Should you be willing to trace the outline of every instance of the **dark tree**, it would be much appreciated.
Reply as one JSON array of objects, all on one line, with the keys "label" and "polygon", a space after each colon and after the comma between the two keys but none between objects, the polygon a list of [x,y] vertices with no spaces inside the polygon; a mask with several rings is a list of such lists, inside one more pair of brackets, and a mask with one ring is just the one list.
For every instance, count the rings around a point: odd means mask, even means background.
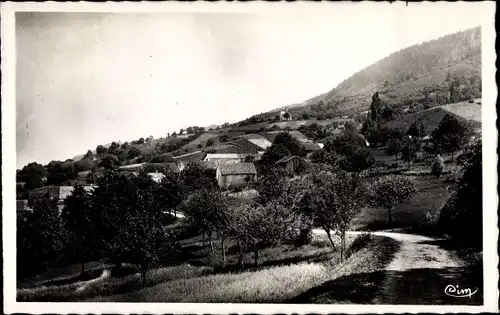
[{"label": "dark tree", "polygon": [[381,107],[381,101],[379,97],[378,90],[372,97],[372,102],[370,108],[370,116],[371,120],[376,122],[380,119],[379,118]]},{"label": "dark tree", "polygon": [[93,154],[91,150],[88,150],[84,156],[84,157],[82,158],[87,159],[93,156]]},{"label": "dark tree", "polygon": [[359,175],[359,173],[371,167],[375,161],[374,157],[371,154],[369,149],[361,147],[358,147],[348,151],[345,155],[340,161],[340,167],[345,170],[349,172],[353,172]]},{"label": "dark tree", "polygon": [[454,153],[462,149],[470,140],[473,134],[473,131],[470,125],[466,122],[451,115],[446,114],[443,118],[437,128],[432,133],[432,139],[436,147],[441,151],[445,153],[451,154],[452,160],[454,157]]},{"label": "dark tree", "polygon": [[99,217],[93,217],[94,213],[92,206],[92,198],[82,186],[76,186],[72,194],[65,199],[65,204],[61,214],[62,221],[66,231],[66,253],[81,263],[81,274],[85,269],[85,262],[89,261],[95,254],[94,249],[96,242],[95,237],[99,235],[99,231],[96,230],[94,224]]},{"label": "dark tree", "polygon": [[390,225],[392,222],[392,211],[396,205],[407,200],[417,192],[416,187],[416,183],[414,179],[403,175],[388,175],[380,178],[373,184],[372,191],[371,200],[374,204],[384,206],[388,211],[388,221]]},{"label": "dark tree", "polygon": [[98,145],[96,148],[96,153],[99,155],[105,155],[103,154],[107,153],[108,150],[102,145]]},{"label": "dark tree", "polygon": [[304,148],[300,143],[300,142],[291,136],[290,133],[286,132],[280,132],[275,138],[273,142],[274,145],[282,145],[287,148],[291,155],[296,156],[304,157],[306,154],[306,152]]},{"label": "dark tree", "polygon": [[135,147],[131,147],[128,152],[128,158],[131,159],[138,157],[142,155],[142,151],[138,148],[134,146]]},{"label": "dark tree", "polygon": [[99,166],[104,168],[107,169],[113,169],[119,166],[119,160],[117,156],[115,155],[110,154],[106,154],[102,159],[99,164]]},{"label": "dark tree", "polygon": [[418,120],[411,124],[406,133],[408,135],[413,137],[422,138],[426,136],[424,124],[419,120]]}]

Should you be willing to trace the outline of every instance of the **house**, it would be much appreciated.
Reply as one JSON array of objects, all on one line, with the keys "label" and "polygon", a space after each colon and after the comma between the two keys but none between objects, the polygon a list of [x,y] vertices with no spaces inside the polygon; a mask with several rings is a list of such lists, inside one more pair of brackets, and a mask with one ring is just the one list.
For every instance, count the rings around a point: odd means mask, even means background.
[{"label": "house", "polygon": [[256,169],[253,163],[219,163],[216,172],[216,178],[218,183],[220,187],[237,184],[243,184],[255,180],[257,173]]},{"label": "house", "polygon": [[[56,199],[58,203],[59,212],[60,214],[64,206],[64,200],[73,193],[75,187],[71,186],[48,186],[32,190],[29,194],[28,201],[28,205],[31,206],[36,199],[45,195],[47,195],[52,199]],[[87,193],[91,193],[95,187],[95,186],[88,185],[83,187]]]},{"label": "house", "polygon": [[297,156],[289,156],[281,159],[274,163],[277,165],[284,168],[286,172],[289,176],[293,176],[300,168],[305,166],[306,162],[301,158]]},{"label": "house", "polygon": [[287,110],[286,108],[285,110],[281,110],[279,113],[279,116],[280,120],[284,121],[288,121],[292,120],[292,116],[291,115]]},{"label": "house", "polygon": [[216,171],[216,170],[218,166],[218,162],[214,161],[199,161],[201,162],[196,162],[194,163],[201,167],[205,169]]},{"label": "house", "polygon": [[208,153],[204,159],[203,161],[208,162],[216,162],[221,163],[219,162],[228,163],[237,163],[242,162],[242,160],[240,154],[230,153],[232,154],[219,154],[215,153],[215,154]]},{"label": "house", "polygon": [[174,160],[177,164],[181,172],[189,163],[194,162],[196,162],[203,161],[207,153],[202,151],[194,151],[196,152],[187,153],[182,155],[174,156],[173,158]]},{"label": "house", "polygon": [[311,142],[303,142],[302,145],[307,153],[313,152],[316,151],[321,150],[322,147],[319,144]]}]

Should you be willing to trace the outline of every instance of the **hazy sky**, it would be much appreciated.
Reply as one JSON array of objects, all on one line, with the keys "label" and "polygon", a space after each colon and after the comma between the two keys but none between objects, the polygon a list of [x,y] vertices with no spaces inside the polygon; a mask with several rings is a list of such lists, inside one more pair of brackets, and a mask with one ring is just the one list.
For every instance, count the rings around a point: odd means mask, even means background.
[{"label": "hazy sky", "polygon": [[17,168],[31,161],[45,163],[55,159],[63,160],[112,141],[128,141],[151,135],[158,137],[191,125],[205,126],[235,121],[288,104],[300,102],[329,90],[354,73],[399,49],[447,34],[480,25],[482,16],[473,12],[482,6],[464,3],[415,3],[408,6],[398,5],[351,4],[319,6],[317,12],[247,13],[41,13],[16,13],[17,70],[16,76],[17,150]]}]

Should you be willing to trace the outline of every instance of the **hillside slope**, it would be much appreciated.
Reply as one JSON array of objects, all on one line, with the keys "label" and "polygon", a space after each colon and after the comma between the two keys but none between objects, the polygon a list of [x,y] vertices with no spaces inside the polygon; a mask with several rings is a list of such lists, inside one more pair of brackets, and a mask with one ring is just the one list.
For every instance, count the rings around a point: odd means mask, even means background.
[{"label": "hillside slope", "polygon": [[452,34],[427,42],[409,47],[394,53],[353,75],[339,84],[335,89],[301,103],[289,107],[293,117],[300,117],[305,113],[309,116],[313,117],[319,113],[331,116],[357,113],[368,109],[373,93],[378,90],[380,95],[389,105],[396,107],[418,103],[430,102],[439,105],[446,104],[451,82],[458,78],[460,89],[467,89],[467,95],[474,97],[481,97],[481,30],[479,26],[475,28]]}]

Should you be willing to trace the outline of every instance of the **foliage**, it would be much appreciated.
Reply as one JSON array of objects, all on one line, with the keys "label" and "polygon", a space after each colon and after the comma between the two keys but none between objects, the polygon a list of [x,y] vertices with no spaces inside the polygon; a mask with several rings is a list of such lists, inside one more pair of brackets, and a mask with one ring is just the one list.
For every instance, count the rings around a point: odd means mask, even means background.
[{"label": "foliage", "polygon": [[99,219],[96,223],[97,229],[100,233],[100,246],[95,246],[102,250],[106,257],[116,263],[128,262],[137,265],[142,275],[142,283],[145,283],[149,264],[158,260],[171,248],[167,237],[160,223],[162,214],[159,201],[153,192],[156,184],[148,177],[143,174],[130,179],[113,172],[108,172],[99,180],[98,185],[94,192],[94,207],[100,211]]},{"label": "foliage", "polygon": [[407,200],[417,192],[416,185],[416,181],[411,177],[400,175],[386,175],[379,178],[372,184],[370,192],[370,202],[375,205],[380,205],[384,207],[388,210],[388,218],[390,224],[392,222],[391,210],[398,204]]},{"label": "foliage", "polygon": [[256,184],[256,188],[259,193],[259,201],[261,204],[265,204],[283,195],[287,188],[286,172],[281,168],[271,168],[262,176],[258,180]]},{"label": "foliage", "polygon": [[208,141],[207,139],[206,146],[213,146],[214,144],[214,140],[213,139],[209,139]]},{"label": "foliage", "polygon": [[299,195],[297,204],[295,208],[301,213],[311,218],[315,224],[324,229],[332,246],[335,247],[331,234],[332,230],[337,230],[341,236],[341,260],[345,252],[345,233],[353,217],[359,212],[366,202],[365,195],[365,188],[360,178],[343,172],[335,173],[328,169],[319,167],[312,170],[311,176],[307,178],[302,190]]},{"label": "foliage", "polygon": [[138,148],[134,146],[132,146],[128,151],[128,158],[131,159],[138,157],[142,155],[142,151]]},{"label": "foliage", "polygon": [[191,163],[181,171],[180,178],[181,192],[184,197],[195,191],[207,188],[218,187],[217,182],[215,176],[215,171],[208,169],[206,169],[195,163]]},{"label": "foliage", "polygon": [[406,138],[403,143],[401,151],[402,155],[402,160],[405,162],[409,163],[414,162],[417,158],[417,153],[421,150],[422,146],[420,139],[416,137],[411,137],[413,138]]},{"label": "foliage", "polygon": [[33,208],[33,212],[28,214],[25,222],[18,220],[17,257],[17,270],[19,278],[46,270],[50,267],[60,262],[63,257],[64,234],[59,217],[59,210],[57,206],[57,200],[51,199],[48,195],[39,197],[34,201]]},{"label": "foliage", "polygon": [[107,153],[108,150],[102,145],[98,145],[96,148],[96,152],[98,155],[102,155],[106,153]]},{"label": "foliage", "polygon": [[82,275],[84,271],[84,264],[94,256],[94,245],[97,243],[95,237],[99,235],[99,231],[96,230],[94,224],[96,221],[95,213],[92,208],[92,199],[82,186],[76,186],[72,194],[65,199],[64,206],[61,215],[62,222],[67,234],[66,237],[66,254],[77,259],[82,265]]},{"label": "foliage", "polygon": [[77,177],[77,173],[74,162],[51,161],[47,166],[47,185],[59,185],[64,182],[68,180],[73,179]]},{"label": "foliage", "polygon": [[299,141],[294,138],[287,132],[282,132],[277,135],[276,136],[273,142],[273,145],[283,145],[289,151],[292,156],[297,156],[302,157],[306,156],[306,152],[304,148],[299,142]]},{"label": "foliage", "polygon": [[437,177],[440,177],[443,172],[444,168],[444,159],[438,154],[435,158],[431,166],[431,174]]},{"label": "foliage", "polygon": [[437,129],[433,131],[432,136],[433,141],[436,146],[441,152],[448,153],[452,155],[457,151],[463,148],[468,142],[473,135],[473,131],[470,125],[466,122],[451,115],[446,114],[443,118],[437,128]]},{"label": "foliage", "polygon": [[464,174],[458,185],[458,189],[441,211],[440,217],[438,221],[438,226],[454,240],[459,244],[466,246],[472,246],[481,249],[483,236],[482,229],[482,212],[483,208],[482,183],[482,144],[480,139],[478,139],[467,147],[465,152],[460,160],[460,164],[465,168]]},{"label": "foliage", "polygon": [[315,151],[311,154],[310,160],[311,158],[311,162],[316,163],[328,164],[332,166],[336,166],[339,160],[340,156],[334,152],[329,152],[324,149],[319,150]]},{"label": "foliage", "polygon": [[421,138],[426,136],[425,129],[424,125],[421,120],[417,120],[410,125],[406,133],[406,135],[410,135],[409,136]]},{"label": "foliage", "polygon": [[116,155],[110,154],[106,154],[101,160],[99,164],[100,167],[102,167],[106,169],[113,169],[119,166],[120,163],[118,158]]},{"label": "foliage", "polygon": [[269,147],[268,147],[258,162],[259,173],[265,172],[264,171],[269,168],[274,168],[276,162],[284,157],[291,156],[291,153],[284,144],[273,144]]},{"label": "foliage", "polygon": [[369,149],[362,147],[356,147],[358,148],[353,148],[345,154],[345,155],[340,161],[340,167],[345,170],[350,172],[354,172],[359,174],[360,172],[369,168],[374,164],[375,160],[371,153]]}]

